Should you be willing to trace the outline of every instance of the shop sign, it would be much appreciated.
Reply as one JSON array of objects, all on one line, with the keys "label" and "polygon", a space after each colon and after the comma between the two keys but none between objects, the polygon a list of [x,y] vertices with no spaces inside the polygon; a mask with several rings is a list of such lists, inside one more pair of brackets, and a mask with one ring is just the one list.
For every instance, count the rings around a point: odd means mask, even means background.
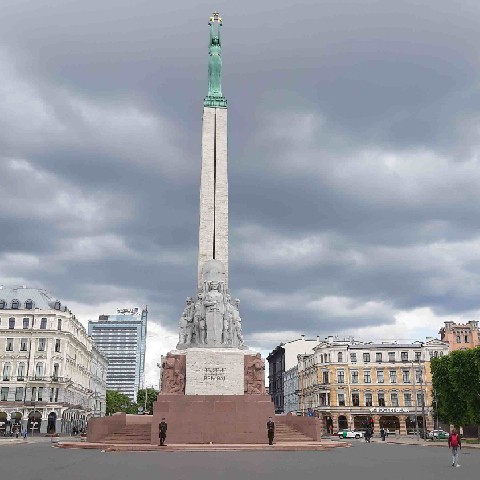
[{"label": "shop sign", "polygon": [[408,408],[398,407],[373,407],[375,408],[370,408],[370,412],[373,413],[409,413],[410,410]]}]

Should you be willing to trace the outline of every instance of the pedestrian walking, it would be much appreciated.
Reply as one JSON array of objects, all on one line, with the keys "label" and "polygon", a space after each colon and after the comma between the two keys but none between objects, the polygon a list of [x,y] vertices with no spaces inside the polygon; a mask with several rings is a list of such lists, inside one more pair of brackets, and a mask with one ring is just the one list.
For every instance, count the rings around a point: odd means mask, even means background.
[{"label": "pedestrian walking", "polygon": [[380,429],[380,433],[382,441],[385,441],[386,435],[385,430],[386,429],[382,428]]},{"label": "pedestrian walking", "polygon": [[275,433],[275,424],[272,419],[272,417],[269,417],[269,419],[267,423],[267,431],[268,435],[269,445],[273,445],[273,441]]},{"label": "pedestrian walking", "polygon": [[165,422],[165,418],[164,416],[159,424],[159,432],[160,446],[164,446],[165,444],[167,428],[167,423]]},{"label": "pedestrian walking", "polygon": [[448,439],[448,445],[452,450],[452,467],[461,467],[458,463],[458,449],[462,450],[461,449],[461,441],[460,436],[457,432],[455,428],[454,427],[451,432]]},{"label": "pedestrian walking", "polygon": [[365,435],[365,442],[370,443],[370,441],[372,434],[371,428],[369,426],[366,428]]}]

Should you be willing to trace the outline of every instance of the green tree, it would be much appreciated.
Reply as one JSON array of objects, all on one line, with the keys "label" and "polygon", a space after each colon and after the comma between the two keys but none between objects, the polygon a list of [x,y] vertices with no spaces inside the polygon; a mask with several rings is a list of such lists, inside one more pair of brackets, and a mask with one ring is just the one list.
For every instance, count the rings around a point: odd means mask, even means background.
[{"label": "green tree", "polygon": [[133,402],[132,402],[128,396],[119,392],[111,390],[106,390],[106,415],[111,415],[118,412],[123,412],[131,414],[137,413],[137,405]]},{"label": "green tree", "polygon": [[438,414],[441,419],[449,423],[457,425],[471,425],[480,423],[480,346],[475,349],[459,350],[453,352],[446,356],[432,359],[431,366],[433,387],[436,393],[438,404]]},{"label": "green tree", "polygon": [[[151,416],[153,413],[153,404],[156,400],[159,392],[153,388],[147,388],[147,400],[146,409]],[[139,409],[140,407],[144,408],[145,404],[145,389],[139,389],[137,395],[137,402]]]}]

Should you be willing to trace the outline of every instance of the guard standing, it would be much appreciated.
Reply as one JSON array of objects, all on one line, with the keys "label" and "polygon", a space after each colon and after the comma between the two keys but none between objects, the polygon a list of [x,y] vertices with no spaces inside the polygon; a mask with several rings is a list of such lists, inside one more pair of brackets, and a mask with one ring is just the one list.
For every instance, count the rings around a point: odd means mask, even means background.
[{"label": "guard standing", "polygon": [[267,428],[269,443],[269,445],[273,445],[273,441],[275,432],[275,424],[272,419],[272,417],[269,417],[269,419],[267,423]]},{"label": "guard standing", "polygon": [[165,444],[167,428],[167,424],[165,421],[165,417],[163,417],[162,420],[159,425],[159,432],[160,446],[164,446]]}]

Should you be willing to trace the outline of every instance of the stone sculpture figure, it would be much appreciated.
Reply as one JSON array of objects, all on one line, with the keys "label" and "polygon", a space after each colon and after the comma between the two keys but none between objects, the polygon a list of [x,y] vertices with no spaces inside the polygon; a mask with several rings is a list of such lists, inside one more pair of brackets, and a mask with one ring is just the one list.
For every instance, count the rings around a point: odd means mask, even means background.
[{"label": "stone sculpture figure", "polygon": [[192,298],[187,296],[186,301],[186,306],[184,310],[181,318],[179,322],[179,344],[190,344],[192,339],[193,329],[193,313]]},{"label": "stone sculpture figure", "polygon": [[236,347],[245,348],[239,311],[239,299],[233,303],[225,282],[226,275],[224,266],[219,260],[213,259],[205,263],[202,270],[202,285],[194,301],[190,296],[186,300],[186,306],[179,323],[179,342],[176,348],[183,349],[191,346],[226,347]]},{"label": "stone sculpture figure", "polygon": [[204,302],[206,310],[207,341],[209,345],[218,345],[222,343],[223,326],[224,322],[225,306],[225,302],[222,290],[222,284],[215,281],[207,283],[206,290],[207,291]]},{"label": "stone sculpture figure", "polygon": [[265,375],[265,365],[262,359],[260,354],[245,356],[245,363],[244,367],[245,373],[245,392],[249,394],[261,394],[265,393],[264,381]]},{"label": "stone sculpture figure", "polygon": [[235,300],[235,307],[232,311],[232,341],[234,346],[243,346],[244,340],[242,332],[242,328],[241,319],[239,312],[239,307],[240,301],[237,297]]},{"label": "stone sculpture figure", "polygon": [[195,343],[202,345],[206,343],[207,337],[206,323],[205,316],[204,295],[201,291],[197,296],[194,308],[194,319],[195,339]]},{"label": "stone sculpture figure", "polygon": [[185,389],[185,378],[186,360],[184,355],[176,355],[168,353],[162,360],[161,392],[165,394],[183,394]]}]

